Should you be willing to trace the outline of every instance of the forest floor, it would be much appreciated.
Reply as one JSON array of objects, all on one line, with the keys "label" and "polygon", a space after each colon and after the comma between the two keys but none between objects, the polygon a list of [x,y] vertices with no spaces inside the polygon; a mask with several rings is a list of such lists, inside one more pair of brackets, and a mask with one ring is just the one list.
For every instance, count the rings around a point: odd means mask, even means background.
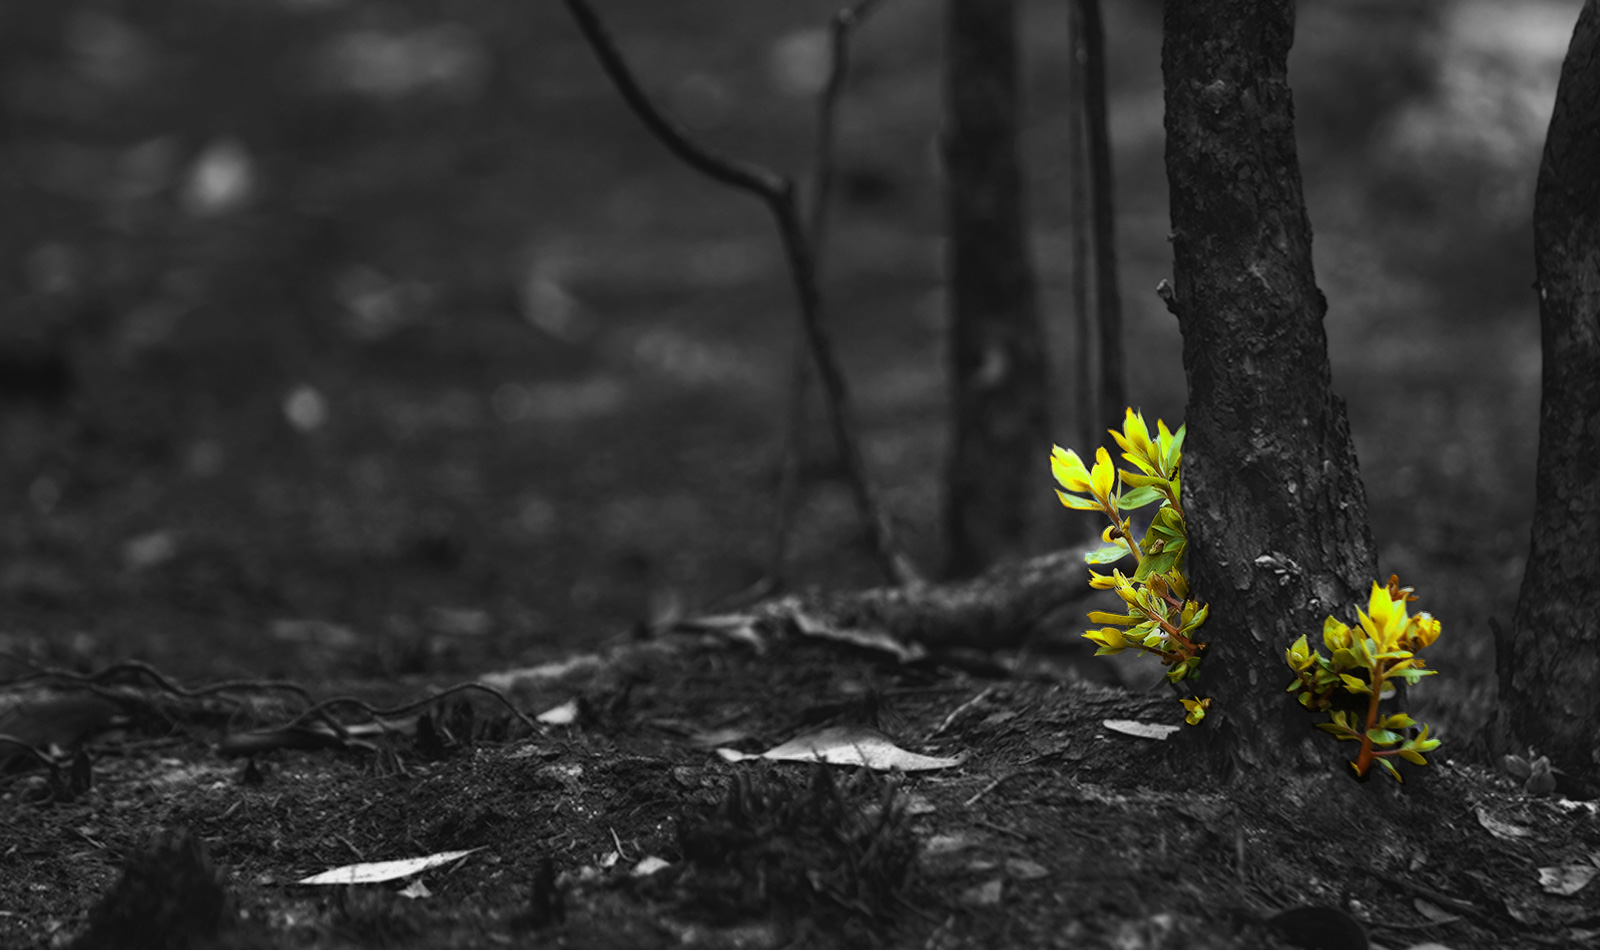
[{"label": "forest floor", "polygon": [[[1593,807],[1526,795],[1483,756],[1477,738],[1494,706],[1490,618],[1510,619],[1527,546],[1538,407],[1538,337],[1527,220],[1542,119],[1576,6],[1559,0],[1523,5],[1502,24],[1497,3],[1313,5],[1303,10],[1292,78],[1336,387],[1347,399],[1383,575],[1395,571],[1445,623],[1434,677],[1415,699],[1447,745],[1402,794],[1378,781],[1359,788],[1376,821],[1317,810],[1349,782],[1337,773],[1219,789],[1174,770],[1183,742],[1119,734],[1106,720],[1178,723],[1177,708],[1138,672],[1086,658],[1080,608],[1041,621],[1024,650],[912,663],[763,630],[759,641],[672,629],[767,573],[794,333],[787,272],[762,210],[678,168],[617,101],[557,3],[443,0],[424,13],[351,2],[170,0],[135,12],[95,3],[0,7],[7,140],[0,142],[0,297],[0,578],[0,722],[39,741],[93,736],[82,766],[0,774],[0,944],[49,947],[74,939],[125,863],[163,828],[190,834],[145,863],[129,903],[165,924],[221,906],[182,841],[200,841],[242,920],[224,940],[261,946],[615,945],[1232,946],[1267,940],[1260,917],[1299,904],[1342,906],[1386,946],[1568,946],[1594,932],[1594,887],[1563,896],[1598,850]],[[839,123],[839,201],[825,269],[831,323],[857,400],[867,461],[922,567],[937,570],[945,421],[937,19],[917,4],[885,3],[862,31]],[[606,3],[621,44],[668,106],[719,147],[802,174],[811,151],[819,27],[836,4]],[[1181,339],[1152,289],[1170,270],[1161,151],[1158,4],[1108,8],[1130,390],[1150,417],[1182,419]],[[1029,167],[1041,296],[1059,379],[1058,442],[1084,448],[1071,390],[1060,19],[1038,7],[1026,23]],[[293,720],[293,692],[252,687],[192,696],[125,673],[88,689],[82,677],[140,660],[183,687],[265,679],[396,706],[460,681],[492,681],[524,716],[584,700],[575,722],[525,724],[479,693],[429,708],[430,740],[408,710],[376,737],[292,733],[318,747],[221,756],[225,735]],[[786,573],[793,584],[845,591],[877,582],[817,406],[800,439],[800,500]],[[873,725],[907,751],[961,761],[904,775],[722,758],[712,745],[756,753],[814,729]],[[292,882],[337,865],[476,849],[456,862],[396,883],[319,889]]]},{"label": "forest floor", "polygon": [[[1168,694],[1081,682],[1040,654],[1000,657],[1011,669],[973,670],[970,662],[915,661],[805,637],[772,623],[723,623],[627,641],[568,661],[482,677],[523,713],[515,715],[488,693],[466,692],[390,714],[379,731],[353,704],[327,707],[351,732],[342,737],[296,714],[304,708],[268,683],[180,696],[134,670],[99,678],[96,693],[70,674],[39,677],[29,705],[40,729],[99,728],[80,765],[7,777],[0,798],[9,819],[1,831],[0,939],[6,946],[147,947],[966,947],[1037,946],[1122,948],[1356,947],[1578,947],[1600,938],[1593,879],[1600,871],[1600,824],[1595,803],[1532,795],[1464,749],[1444,749],[1402,787],[1383,777],[1359,786],[1331,759],[1329,772],[1210,783],[1183,768],[1181,711]],[[308,884],[303,879],[354,864],[434,857],[448,860],[376,883]],[[399,707],[431,692],[425,682],[341,685],[373,706]],[[851,755],[873,767],[805,761]]]}]

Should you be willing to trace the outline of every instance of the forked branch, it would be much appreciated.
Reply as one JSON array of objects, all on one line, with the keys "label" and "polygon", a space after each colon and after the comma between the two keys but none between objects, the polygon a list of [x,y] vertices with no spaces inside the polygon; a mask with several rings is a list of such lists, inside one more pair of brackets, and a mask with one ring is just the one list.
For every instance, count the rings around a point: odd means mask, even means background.
[{"label": "forked branch", "polygon": [[566,5],[606,73],[634,113],[671,152],[695,170],[720,183],[760,197],[775,219],[798,297],[801,321],[823,388],[833,434],[850,479],[863,530],[887,579],[896,584],[918,583],[919,574],[895,544],[891,522],[880,505],[867,478],[864,462],[857,445],[848,390],[822,325],[822,305],[818,287],[813,249],[802,221],[793,180],[766,168],[721,155],[692,140],[683,128],[650,101],[588,0],[566,0]]}]

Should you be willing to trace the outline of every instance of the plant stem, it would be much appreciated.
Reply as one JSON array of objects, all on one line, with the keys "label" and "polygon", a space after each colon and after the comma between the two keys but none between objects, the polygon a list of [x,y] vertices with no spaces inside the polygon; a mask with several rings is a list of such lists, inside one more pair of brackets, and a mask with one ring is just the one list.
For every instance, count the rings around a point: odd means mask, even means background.
[{"label": "plant stem", "polygon": [[1374,755],[1372,741],[1368,733],[1376,726],[1382,694],[1383,676],[1379,670],[1373,670],[1371,678],[1371,696],[1365,729],[1360,736],[1361,750],[1355,765],[1358,777],[1364,777],[1371,766]]}]

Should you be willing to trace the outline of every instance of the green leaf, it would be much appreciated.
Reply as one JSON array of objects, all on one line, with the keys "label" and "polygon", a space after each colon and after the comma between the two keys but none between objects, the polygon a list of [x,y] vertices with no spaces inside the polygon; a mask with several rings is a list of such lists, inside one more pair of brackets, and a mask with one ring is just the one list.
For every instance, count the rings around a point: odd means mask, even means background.
[{"label": "green leaf", "polygon": [[1117,647],[1101,646],[1095,651],[1094,656],[1111,655],[1115,655],[1124,651],[1127,647]]},{"label": "green leaf", "polygon": [[1133,578],[1136,581],[1143,581],[1153,573],[1160,574],[1170,571],[1176,563],[1181,552],[1168,550],[1163,551],[1142,559]]},{"label": "green leaf", "polygon": [[1140,623],[1144,618],[1138,615],[1126,614],[1114,614],[1102,611],[1093,611],[1087,614],[1087,619],[1091,622],[1101,624],[1108,624],[1124,626],[1130,626]]},{"label": "green leaf", "polygon": [[1105,564],[1112,563],[1126,556],[1130,553],[1127,548],[1119,544],[1115,544],[1102,547],[1096,550],[1085,553],[1085,561],[1092,564]]},{"label": "green leaf", "polygon": [[1415,685],[1422,677],[1437,674],[1437,670],[1421,670],[1413,668],[1409,668],[1396,672],[1394,675],[1405,680],[1408,684]]},{"label": "green leaf", "polygon": [[1403,779],[1398,770],[1387,758],[1379,757],[1374,760],[1381,766],[1398,782],[1403,783]]},{"label": "green leaf", "polygon": [[1165,645],[1166,636],[1163,632],[1157,631],[1151,633],[1144,638],[1143,645],[1148,649],[1158,649]]},{"label": "green leaf", "polygon": [[1337,668],[1346,669],[1361,668],[1360,658],[1351,648],[1341,648],[1334,651],[1332,657],[1332,662]]},{"label": "green leaf", "polygon": [[1399,756],[1407,761],[1417,765],[1426,765],[1427,762],[1424,756],[1412,749],[1407,748],[1403,748],[1398,751]]},{"label": "green leaf", "polygon": [[1203,605],[1195,613],[1191,619],[1184,623],[1180,629],[1180,632],[1186,633],[1199,627],[1205,622],[1209,615],[1209,605]]},{"label": "green leaf", "polygon": [[1326,722],[1328,723],[1317,723],[1315,727],[1334,736],[1341,741],[1359,741],[1360,736],[1338,723]]},{"label": "green leaf", "polygon": [[1415,721],[1412,717],[1405,713],[1400,713],[1387,716],[1380,721],[1380,727],[1387,729],[1393,729],[1406,728],[1416,725]]},{"label": "green leaf", "polygon": [[1401,742],[1404,738],[1401,734],[1388,730],[1375,727],[1366,731],[1367,738],[1375,744],[1382,746],[1394,745]]},{"label": "green leaf", "polygon": [[1169,471],[1176,471],[1180,463],[1181,451],[1186,433],[1186,425],[1181,425],[1174,435],[1165,453],[1165,468]]},{"label": "green leaf", "polygon": [[1150,487],[1137,487],[1124,493],[1118,500],[1118,508],[1123,511],[1135,510],[1163,498],[1160,492]]},{"label": "green leaf", "polygon": [[1065,507],[1078,510],[1096,511],[1101,510],[1099,502],[1092,499],[1066,493],[1058,489],[1056,492],[1061,502]]},{"label": "green leaf", "polygon": [[1152,525],[1159,525],[1169,530],[1176,536],[1186,536],[1186,528],[1183,518],[1177,511],[1169,506],[1158,510],[1152,521]]}]

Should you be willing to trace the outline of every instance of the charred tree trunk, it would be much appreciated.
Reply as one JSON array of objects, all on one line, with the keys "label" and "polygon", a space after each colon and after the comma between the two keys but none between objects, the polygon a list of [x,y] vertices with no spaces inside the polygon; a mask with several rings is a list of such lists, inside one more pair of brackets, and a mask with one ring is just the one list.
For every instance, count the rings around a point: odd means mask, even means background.
[{"label": "charred tree trunk", "polygon": [[945,517],[948,550],[946,570],[953,575],[967,575],[998,559],[1037,550],[1052,520],[1044,516],[1051,499],[1037,485],[1037,471],[1049,448],[1045,345],[1036,307],[1034,278],[1026,238],[1022,176],[1017,155],[1018,103],[1014,0],[947,0],[946,130],[944,135],[952,308],[948,345],[951,364],[953,433],[946,482]]},{"label": "charred tree trunk", "polygon": [[1306,715],[1283,691],[1290,677],[1282,653],[1302,633],[1317,635],[1328,612],[1345,617],[1375,578],[1375,561],[1364,496],[1342,401],[1332,393],[1323,321],[1327,303],[1315,283],[1286,72],[1294,21],[1292,0],[1167,0],[1163,53],[1175,292],[1170,301],[1180,321],[1188,395],[1183,495],[1190,535],[1189,573],[1196,596],[1211,606],[1211,620],[1199,631],[1208,643],[1201,690],[1215,699],[1202,740],[1229,770],[1333,757],[1334,744],[1305,745],[1314,732]]},{"label": "charred tree trunk", "polygon": [[1596,0],[1589,0],[1582,9],[1562,71],[1535,194],[1535,248],[1542,331],[1543,373],[1535,510],[1530,553],[1510,636],[1496,645],[1500,687],[1497,738],[1507,751],[1523,751],[1531,744],[1571,775],[1600,780],[1600,589],[1600,479],[1600,214],[1600,14]]}]

